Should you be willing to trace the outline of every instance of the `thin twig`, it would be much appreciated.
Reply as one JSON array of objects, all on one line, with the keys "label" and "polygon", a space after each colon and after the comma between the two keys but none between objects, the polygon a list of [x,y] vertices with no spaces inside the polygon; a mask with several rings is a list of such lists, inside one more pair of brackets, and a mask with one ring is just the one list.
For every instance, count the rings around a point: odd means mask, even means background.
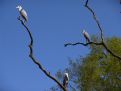
[{"label": "thin twig", "polygon": [[18,19],[21,23],[26,29],[27,33],[28,33],[30,38],[30,42],[29,46],[30,52],[29,56],[32,60],[39,68],[45,75],[57,83],[63,90],[63,91],[67,91],[65,87],[54,77],[49,73],[51,72],[47,72],[41,64],[41,63],[38,62],[35,58],[33,54],[33,39],[32,34],[28,28],[20,17]]},{"label": "thin twig", "polygon": [[71,89],[74,89],[71,91],[76,91],[76,90],[70,83],[69,85]]},{"label": "thin twig", "polygon": [[99,21],[96,16],[95,12],[93,11],[91,7],[88,6],[89,0],[87,0],[85,4],[85,6],[92,14],[95,21],[98,26],[99,29],[101,33],[102,46],[113,56],[119,59],[120,61],[121,59],[121,57],[112,52],[107,46],[104,41],[103,34],[103,29],[102,29]]},{"label": "thin twig", "polygon": [[85,4],[85,6],[93,15],[93,17],[97,24],[99,28],[101,33],[101,37],[102,41],[104,40],[103,35],[103,29],[102,29],[98,19],[97,18],[95,12],[92,10],[93,9],[88,6],[89,0],[87,0]]},{"label": "thin twig", "polygon": [[93,44],[96,45],[101,45],[113,56],[119,59],[120,61],[121,59],[121,57],[117,55],[108,48],[104,41],[103,34],[103,29],[101,27],[100,23],[97,18],[95,12],[88,6],[89,0],[86,0],[85,6],[92,14],[95,21],[98,26],[99,29],[101,33],[101,40],[103,40],[99,43],[94,42],[84,43],[76,42],[78,43],[69,43],[65,44],[65,47],[69,45],[75,46],[76,45],[81,45],[85,46]]},{"label": "thin twig", "polygon": [[98,42],[94,42],[84,43],[79,42],[75,43],[68,43],[64,44],[65,47],[69,46],[73,46],[80,45],[87,46],[92,44],[96,45],[100,45],[104,47],[111,55],[119,59],[120,61],[121,59],[121,57],[116,55],[116,54],[111,51],[105,44],[104,42],[96,43]]},{"label": "thin twig", "polygon": [[113,56],[119,59],[121,63],[121,57],[117,55],[108,48],[104,42],[103,43],[103,47]]}]

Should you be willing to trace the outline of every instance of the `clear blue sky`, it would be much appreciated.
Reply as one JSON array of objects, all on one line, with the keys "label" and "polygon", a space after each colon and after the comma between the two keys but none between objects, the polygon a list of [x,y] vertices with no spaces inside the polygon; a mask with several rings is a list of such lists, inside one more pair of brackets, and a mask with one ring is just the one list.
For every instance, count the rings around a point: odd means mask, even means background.
[{"label": "clear blue sky", "polygon": [[[90,35],[94,34],[99,35],[99,31],[96,24],[91,15],[80,0],[0,0],[0,56],[0,91],[43,91],[47,89],[56,84],[52,80],[47,78],[38,68],[31,60],[28,56],[29,50],[28,48],[29,38],[24,28],[21,24],[17,19],[19,14],[15,7],[20,4],[27,11],[29,19],[28,21],[28,25],[33,35],[34,39],[34,55],[39,59],[41,63],[47,70],[51,72],[54,76],[57,70],[66,68],[68,65],[68,58],[75,59],[88,54],[88,48],[81,46],[69,47],[65,48],[63,43],[72,42],[84,42],[84,39],[81,33],[81,29],[86,29]],[[118,0],[91,0],[90,4],[93,8],[97,15],[104,30],[104,33],[106,37],[116,36],[121,37],[121,15],[119,12],[121,11],[121,7]]]}]

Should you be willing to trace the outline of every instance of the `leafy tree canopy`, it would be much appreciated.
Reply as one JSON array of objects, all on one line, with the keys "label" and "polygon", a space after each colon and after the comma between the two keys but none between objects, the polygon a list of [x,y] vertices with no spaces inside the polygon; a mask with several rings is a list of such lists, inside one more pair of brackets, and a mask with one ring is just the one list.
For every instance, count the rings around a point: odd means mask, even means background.
[{"label": "leafy tree canopy", "polygon": [[[90,45],[90,52],[86,57],[77,59],[75,60],[69,60],[69,67],[68,67],[63,71],[59,70],[56,75],[59,80],[62,81],[63,79],[63,74],[65,71],[69,73],[70,79],[68,89],[69,87],[69,91],[121,91],[121,60],[118,59],[114,57],[109,53],[101,46],[94,45]],[[105,42],[110,49],[115,53],[120,56],[121,54],[121,38],[113,37],[111,38],[107,38]],[[101,40],[97,37],[93,36],[92,39],[93,41],[98,42]],[[56,86],[51,88],[52,91],[62,91],[57,87]]]}]

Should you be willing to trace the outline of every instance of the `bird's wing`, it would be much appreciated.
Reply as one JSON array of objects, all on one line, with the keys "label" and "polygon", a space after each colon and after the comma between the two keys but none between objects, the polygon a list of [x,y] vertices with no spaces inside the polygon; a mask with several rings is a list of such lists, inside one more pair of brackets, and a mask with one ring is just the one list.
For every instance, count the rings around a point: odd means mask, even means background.
[{"label": "bird's wing", "polygon": [[69,77],[67,76],[65,76],[66,81],[69,81]]},{"label": "bird's wing", "polygon": [[86,32],[84,34],[86,38],[87,36],[88,40],[90,37],[88,33]]},{"label": "bird's wing", "polygon": [[28,21],[28,17],[26,12],[23,8],[20,13],[21,13],[22,17],[27,21]]}]

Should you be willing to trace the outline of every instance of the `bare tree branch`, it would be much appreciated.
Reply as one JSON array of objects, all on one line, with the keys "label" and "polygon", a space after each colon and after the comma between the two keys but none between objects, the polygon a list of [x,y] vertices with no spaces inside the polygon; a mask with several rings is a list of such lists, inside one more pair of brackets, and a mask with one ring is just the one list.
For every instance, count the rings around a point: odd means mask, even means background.
[{"label": "bare tree branch", "polygon": [[85,6],[93,15],[93,17],[97,24],[99,28],[101,33],[101,37],[102,41],[104,40],[103,37],[103,29],[102,29],[98,19],[97,18],[95,12],[88,6],[89,0],[87,0],[85,4]]},{"label": "bare tree branch", "polygon": [[94,42],[84,43],[78,42],[76,43],[68,43],[64,44],[65,47],[69,46],[73,46],[80,45],[87,46],[92,44],[96,45],[100,45],[104,47],[111,55],[119,59],[120,61],[121,59],[121,57],[119,56],[118,56],[109,49],[104,42],[96,43],[98,42]]},{"label": "bare tree branch", "polygon": [[111,55],[121,60],[121,57],[112,52],[107,46],[104,41],[103,34],[103,29],[101,27],[100,23],[97,18],[95,12],[91,9],[92,8],[88,6],[89,0],[87,0],[85,4],[85,6],[92,14],[95,21],[96,22],[101,33],[102,45]]},{"label": "bare tree branch", "polygon": [[29,56],[32,60],[34,63],[35,64],[36,64],[43,73],[48,77],[57,83],[63,90],[63,91],[67,91],[65,87],[54,77],[49,73],[51,72],[47,72],[41,64],[41,63],[38,62],[35,58],[33,54],[33,39],[32,34],[28,28],[20,17],[18,17],[18,19],[21,23],[26,29],[27,33],[28,33],[30,38],[30,42],[29,46],[30,52]]},{"label": "bare tree branch", "polygon": [[79,45],[87,46],[91,44],[100,45],[102,45],[102,43],[98,43],[94,42],[84,43],[78,42],[76,43],[68,43],[64,45],[66,47],[70,45],[72,46]]},{"label": "bare tree branch", "polygon": [[76,42],[78,43],[69,43],[65,44],[65,48],[66,47],[70,45],[75,46],[76,45],[80,45],[87,46],[92,44],[97,45],[101,45],[113,56],[117,58],[121,61],[121,57],[116,54],[110,50],[107,46],[104,41],[103,34],[103,30],[98,19],[97,18],[95,13],[92,9],[92,8],[88,6],[89,0],[86,0],[85,7],[91,12],[96,23],[97,24],[101,34],[100,33],[101,37],[101,42],[99,43],[94,42],[84,43]]},{"label": "bare tree branch", "polygon": [[121,63],[121,57],[117,55],[108,48],[104,42],[103,43],[103,47],[113,56],[119,59]]}]

